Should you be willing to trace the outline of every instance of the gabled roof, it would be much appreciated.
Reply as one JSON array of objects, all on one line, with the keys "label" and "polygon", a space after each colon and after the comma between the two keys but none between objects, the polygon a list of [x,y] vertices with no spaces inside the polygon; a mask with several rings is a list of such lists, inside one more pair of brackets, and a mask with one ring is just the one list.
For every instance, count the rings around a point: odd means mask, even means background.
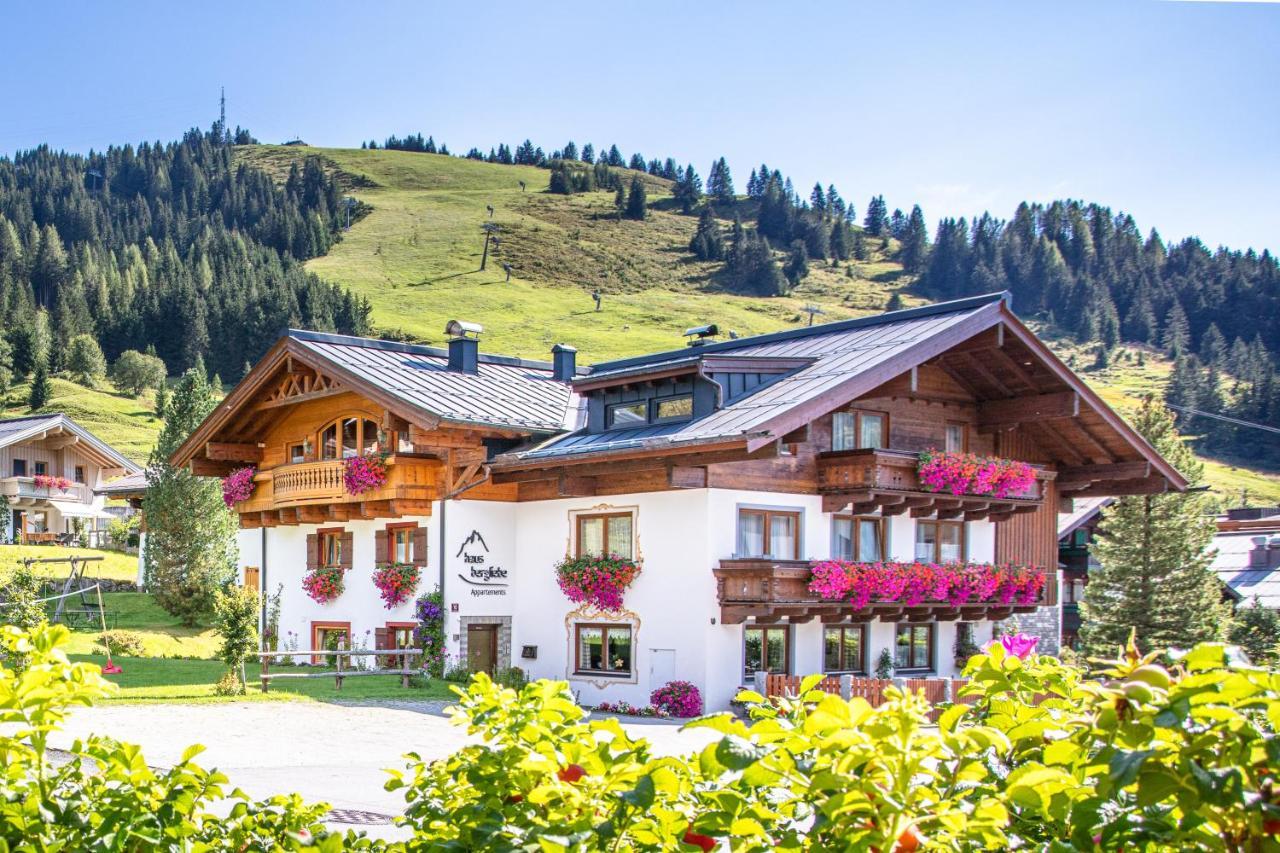
[{"label": "gabled roof", "polygon": [[1073,498],[1072,513],[1058,513],[1058,529],[1057,534],[1059,540],[1071,534],[1080,527],[1088,523],[1106,507],[1115,501],[1114,497]]},{"label": "gabled roof", "polygon": [[63,412],[4,419],[0,419],[0,448],[21,444],[28,441],[41,440],[47,433],[69,433],[77,437],[85,446],[90,454],[95,456],[109,467],[120,467],[129,472],[138,471],[140,467]]},{"label": "gabled roof", "polygon": [[111,481],[96,489],[95,493],[102,494],[115,498],[140,497],[145,493],[147,486],[147,470],[140,469]]}]

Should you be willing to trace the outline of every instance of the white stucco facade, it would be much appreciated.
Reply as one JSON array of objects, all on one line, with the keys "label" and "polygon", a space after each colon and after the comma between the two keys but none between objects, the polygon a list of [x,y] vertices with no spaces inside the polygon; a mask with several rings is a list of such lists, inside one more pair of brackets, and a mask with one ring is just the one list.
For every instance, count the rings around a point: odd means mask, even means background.
[{"label": "white stucco facade", "polygon": [[[567,679],[584,704],[621,700],[646,705],[652,690],[676,678],[697,684],[709,709],[724,708],[744,682],[744,631],[750,624],[722,624],[713,567],[735,554],[739,511],[744,507],[800,511],[800,558],[814,560],[832,557],[834,515],[823,512],[819,496],[717,489],[692,489],[612,496],[511,503],[460,499],[434,505],[431,516],[394,519],[394,523],[414,522],[428,529],[429,557],[418,592],[427,592],[444,578],[446,634],[452,660],[463,659],[470,624],[498,624],[498,666],[517,665],[534,678]],[[348,521],[339,525],[352,534],[353,556],[343,595],[325,606],[314,602],[303,592],[307,534],[338,524],[284,526],[240,531],[241,565],[261,568],[264,591],[270,596],[282,585],[280,647],[310,648],[313,624],[348,623],[355,643],[373,648],[375,630],[390,623],[414,621],[413,602],[388,610],[370,580],[376,563],[375,534],[388,520]],[[621,613],[601,613],[571,603],[557,586],[553,565],[574,549],[577,513],[631,513],[635,553],[643,570],[626,593]],[[631,670],[624,675],[579,674],[575,668],[575,622],[618,624],[631,627]],[[815,619],[795,624],[773,623],[788,630],[788,670],[795,675],[823,671],[823,622]],[[890,559],[913,559],[916,520],[905,514],[886,518],[886,556]],[[930,674],[952,675],[956,622],[935,622]],[[994,560],[994,524],[981,521],[966,524],[966,556],[973,561]],[[865,668],[873,669],[882,649],[893,649],[896,625],[875,620],[866,627]],[[986,622],[974,625],[974,638],[981,643],[992,635]]]}]

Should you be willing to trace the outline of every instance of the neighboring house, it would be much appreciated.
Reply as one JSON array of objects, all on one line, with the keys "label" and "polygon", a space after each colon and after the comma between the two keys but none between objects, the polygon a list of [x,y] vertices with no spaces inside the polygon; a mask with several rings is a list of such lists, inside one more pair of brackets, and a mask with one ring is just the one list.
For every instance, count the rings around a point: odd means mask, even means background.
[{"label": "neighboring house", "polygon": [[1061,576],[1061,647],[1076,649],[1081,621],[1079,609],[1088,580],[1088,572],[1099,565],[1090,550],[1101,519],[1101,510],[1115,501],[1113,497],[1092,497],[1074,500],[1070,512],[1060,513],[1058,519],[1058,559]]},{"label": "neighboring house", "polygon": [[[112,512],[113,517],[120,515],[142,514],[143,501],[147,485],[146,472],[143,468],[114,479],[99,488],[95,491],[110,500],[126,501],[126,507],[109,507],[107,511],[123,510],[127,512]],[[146,544],[145,518],[138,529],[138,564],[136,582],[141,589],[145,583],[144,559]]]},{"label": "neighboring house", "polygon": [[3,520],[6,541],[71,543],[78,533],[86,533],[95,545],[101,537],[111,516],[104,511],[105,499],[94,491],[109,479],[139,470],[138,466],[66,415],[58,413],[0,420],[0,493],[7,502],[7,515]]},{"label": "neighboring house", "polygon": [[[887,649],[902,673],[955,674],[952,649],[961,630],[980,644],[990,639],[999,619],[1058,620],[1057,515],[1063,498],[1184,490],[1185,480],[1014,317],[1003,295],[992,295],[576,368],[573,348],[556,346],[550,364],[482,354],[466,326],[450,322],[448,349],[291,330],[261,360],[171,458],[198,474],[221,477],[248,465],[256,468],[252,494],[237,505],[242,578],[270,594],[283,585],[279,631],[305,650],[344,635],[356,643],[403,640],[415,624],[413,603],[385,609],[370,578],[377,564],[392,561],[421,567],[420,593],[442,584],[449,652],[475,670],[520,665],[532,676],[566,679],[587,703],[618,699],[646,704],[651,690],[675,678],[698,684],[711,708],[722,708],[756,671],[867,673]],[[829,601],[808,590],[813,561],[834,559],[1019,563],[1044,567],[1049,581],[1034,601],[874,601],[856,610],[848,599]],[[927,492],[918,480],[919,453],[934,447],[1033,462],[1037,477],[1028,491],[1002,498]],[[617,612],[572,604],[558,588],[553,567],[566,556],[604,552],[641,561],[642,569]],[[344,487],[346,458],[385,453],[386,482],[357,496]],[[346,589],[334,602],[318,605],[303,592],[304,574],[323,565],[342,571]]]},{"label": "neighboring house", "polygon": [[1211,567],[1218,575],[1230,597],[1240,606],[1249,606],[1256,596],[1264,607],[1280,610],[1280,507],[1230,509],[1218,520],[1218,531],[1212,543],[1217,552]]}]

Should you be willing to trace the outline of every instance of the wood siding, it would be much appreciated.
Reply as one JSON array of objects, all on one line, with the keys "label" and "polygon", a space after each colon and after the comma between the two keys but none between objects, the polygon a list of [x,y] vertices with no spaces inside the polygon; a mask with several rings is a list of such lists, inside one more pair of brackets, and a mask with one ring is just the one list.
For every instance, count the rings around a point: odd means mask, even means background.
[{"label": "wood siding", "polygon": [[[1058,494],[1056,482],[1044,482],[1045,502],[1034,512],[1018,515],[996,526],[996,561],[1001,562],[1029,564],[1043,567],[1055,576],[1058,558],[1057,524]],[[1044,455],[1032,440],[1019,429],[999,434],[1000,455],[1032,461],[1043,461]],[[1053,585],[1055,589],[1052,601],[1056,601],[1056,580]]]}]

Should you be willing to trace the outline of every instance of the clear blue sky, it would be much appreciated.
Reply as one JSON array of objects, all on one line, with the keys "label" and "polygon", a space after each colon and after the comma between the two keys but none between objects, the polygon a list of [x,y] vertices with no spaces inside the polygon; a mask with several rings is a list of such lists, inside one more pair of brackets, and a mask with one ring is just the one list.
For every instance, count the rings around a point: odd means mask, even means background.
[{"label": "clear blue sky", "polygon": [[869,195],[883,193],[891,208],[920,202],[928,219],[989,211],[1006,218],[1021,199],[1079,198],[1130,211],[1144,230],[1156,226],[1167,240],[1198,233],[1210,245],[1280,249],[1280,109],[1280,4],[1187,2],[953,3],[592,3],[558,4],[284,2],[19,4],[7,10],[0,148],[6,154],[43,142],[72,151],[143,139],[171,140],[190,126],[215,119],[219,86],[227,89],[229,124],[247,126],[264,142],[298,136],[316,145],[357,146],[361,140],[421,130],[458,151],[530,138],[549,151],[570,139],[693,162],[704,178],[713,156],[727,156],[740,192],[752,167],[763,160],[792,177],[805,196],[815,180],[835,183],[862,215]]}]

